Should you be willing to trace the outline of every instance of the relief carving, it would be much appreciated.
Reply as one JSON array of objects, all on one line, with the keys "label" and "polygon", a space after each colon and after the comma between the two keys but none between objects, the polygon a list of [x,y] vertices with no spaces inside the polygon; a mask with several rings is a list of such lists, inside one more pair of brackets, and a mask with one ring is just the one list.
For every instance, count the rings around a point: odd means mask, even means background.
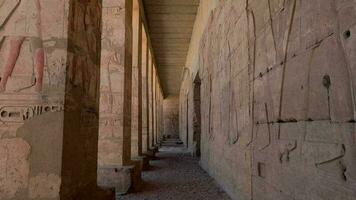
[{"label": "relief carving", "polygon": [[19,0],[15,1],[11,0],[3,0],[0,10],[9,10],[6,15],[1,16],[0,22],[2,22],[0,32],[0,39],[2,40],[6,39],[10,41],[10,46],[8,50],[5,63],[2,68],[2,72],[0,84],[0,92],[6,91],[7,83],[13,72],[17,61],[19,57],[21,49],[25,40],[29,40],[33,59],[34,71],[35,77],[27,87],[30,88],[34,86],[36,92],[41,92],[42,88],[44,68],[44,51],[42,43],[41,24],[41,6],[39,0]]},{"label": "relief carving", "polygon": [[0,121],[6,123],[13,122],[11,123],[16,122],[20,123],[30,119],[36,116],[41,115],[48,112],[59,112],[64,110],[64,109],[63,105],[57,104],[53,104],[51,105],[44,105],[24,106],[5,106],[0,108]]}]

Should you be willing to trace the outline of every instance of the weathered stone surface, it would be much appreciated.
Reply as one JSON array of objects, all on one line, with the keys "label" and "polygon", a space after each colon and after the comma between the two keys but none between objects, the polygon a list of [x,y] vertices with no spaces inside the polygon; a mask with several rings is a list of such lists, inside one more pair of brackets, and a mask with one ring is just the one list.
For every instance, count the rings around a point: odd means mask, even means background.
[{"label": "weathered stone surface", "polygon": [[59,176],[52,174],[47,174],[43,173],[34,177],[29,180],[29,195],[30,199],[51,199],[58,198],[58,196],[60,189],[61,178]]},{"label": "weathered stone surface", "polygon": [[117,165],[119,166],[123,164],[123,149],[124,109],[124,104],[125,60],[125,1],[117,1],[105,0],[103,3],[103,14],[102,18],[103,26],[101,52],[101,63],[100,94],[100,116],[99,134],[98,161],[99,168],[107,166]]},{"label": "weathered stone surface", "polygon": [[[12,158],[19,158],[6,173],[16,169],[16,176],[23,176],[24,185],[21,180],[16,180],[16,185],[11,183],[11,176],[7,175],[11,184],[5,184],[7,193],[0,192],[2,199],[60,199],[72,199],[77,197],[101,199],[96,197],[102,192],[96,187],[97,137],[98,132],[99,80],[101,16],[101,1],[94,0],[86,1],[60,0],[5,0],[0,3],[0,68],[1,72],[0,93],[1,104],[0,109],[0,144],[10,141],[17,141],[16,147],[6,157],[11,159],[0,163],[0,165],[8,165]],[[31,152],[23,153],[23,145],[20,141],[26,143]],[[85,197],[85,192],[89,188],[87,194],[90,198]]]},{"label": "weathered stone surface", "polygon": [[112,167],[102,167],[98,168],[98,185],[103,188],[115,188],[115,190],[116,194],[121,195],[127,194],[130,190],[132,192],[136,191],[136,192],[140,190],[141,188],[141,170],[142,165],[140,162],[136,162],[135,164],[130,166]]},{"label": "weathered stone surface", "polygon": [[163,109],[164,131],[164,135],[167,137],[178,137],[179,135],[178,130],[179,132],[179,97],[177,96],[171,96],[164,99],[163,104]]},{"label": "weathered stone surface", "polygon": [[148,113],[149,109],[148,104],[148,72],[149,62],[148,64],[149,54],[147,36],[146,30],[142,24],[142,58],[142,69],[141,67],[142,77],[142,114],[142,152],[146,152],[149,148],[148,143],[149,138],[148,137],[149,128],[148,126],[149,118]]},{"label": "weathered stone surface", "polygon": [[132,166],[127,166],[129,167],[108,168],[110,167],[106,168],[102,167],[98,168],[98,185],[101,187],[106,188],[110,188],[114,187],[115,188],[115,192],[119,194],[127,194],[132,185],[132,181],[131,177],[132,171],[134,167]]},{"label": "weathered stone surface", "polygon": [[[46,1],[38,0],[26,0],[20,1],[4,0],[0,6],[0,28],[0,69],[1,73],[0,94],[0,149],[1,155],[0,168],[0,199],[29,199],[29,182],[34,174],[49,171],[59,176],[61,169],[61,161],[63,126],[64,95],[66,78],[66,66],[69,65],[68,58],[68,26],[69,22],[68,13],[70,0],[50,0]],[[53,198],[59,198],[59,190],[52,193]],[[50,116],[51,123],[47,124],[45,116]],[[42,134],[50,130],[52,133]],[[53,126],[48,130],[49,124]],[[50,140],[47,136],[53,136]]]},{"label": "weathered stone surface", "polygon": [[29,175],[30,171],[29,156],[31,148],[27,142],[19,138],[13,139],[6,139],[0,140],[0,199],[15,199],[16,193],[27,188],[28,187]]},{"label": "weathered stone surface", "polygon": [[353,199],[356,193],[355,186],[355,110],[355,39],[353,34],[355,21],[355,2],[351,0],[340,1],[324,0],[309,1],[305,0],[270,0],[262,1],[224,0],[218,1],[201,2],[190,51],[187,62],[189,69],[184,77],[180,93],[180,132],[182,140],[190,146],[193,140],[190,135],[193,131],[194,111],[193,102],[194,80],[197,75],[201,78],[201,164],[223,187],[235,199],[324,199]]}]

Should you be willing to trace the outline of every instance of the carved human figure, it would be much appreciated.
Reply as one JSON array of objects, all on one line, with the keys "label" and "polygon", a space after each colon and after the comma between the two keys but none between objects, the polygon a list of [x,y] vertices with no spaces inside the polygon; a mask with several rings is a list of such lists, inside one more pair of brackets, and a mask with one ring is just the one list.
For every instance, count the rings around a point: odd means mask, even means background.
[{"label": "carved human figure", "polygon": [[30,85],[35,87],[35,91],[40,92],[42,91],[42,87],[44,66],[44,51],[42,43],[41,24],[41,6],[39,0],[0,0],[0,43],[4,40],[9,40],[9,48],[1,76],[0,87],[0,92],[5,92],[8,79],[11,76],[19,56],[23,42],[27,39],[30,41],[31,49],[31,53],[33,54],[35,70],[35,81]]}]

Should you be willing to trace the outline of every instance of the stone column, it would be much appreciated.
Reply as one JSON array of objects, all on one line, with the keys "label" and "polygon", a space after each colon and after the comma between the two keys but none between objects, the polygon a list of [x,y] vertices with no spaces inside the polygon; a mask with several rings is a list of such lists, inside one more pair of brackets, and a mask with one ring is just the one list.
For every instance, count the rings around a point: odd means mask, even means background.
[{"label": "stone column", "polygon": [[159,131],[160,129],[159,134],[159,140],[160,142],[163,138],[163,94],[162,90],[160,86],[158,86],[160,92],[159,111]]},{"label": "stone column", "polygon": [[156,129],[155,127],[156,132],[155,137],[155,141],[156,145],[158,145],[159,129],[158,125],[159,121],[159,96],[158,83],[158,79],[157,72],[156,70],[155,79],[155,125]]},{"label": "stone column", "polygon": [[[152,90],[151,95],[151,99],[152,105],[151,103],[152,115],[152,122],[151,120],[152,132],[151,143],[153,150],[155,146],[155,136],[156,132],[155,121],[155,88],[155,65],[153,62],[152,67],[152,69],[151,74],[152,72],[151,79],[152,83],[151,86],[151,90]],[[153,58],[152,59],[153,61]]]},{"label": "stone column", "polygon": [[148,76],[148,81],[147,79],[148,85],[148,90],[147,94],[148,102],[148,150],[151,150],[152,144],[152,133],[153,129],[152,124],[152,79],[152,54],[150,49],[149,48],[148,63],[148,72],[147,70]]},{"label": "stone column", "polygon": [[133,3],[133,70],[132,95],[132,135],[131,148],[132,154],[131,156],[134,161],[137,161],[141,169],[147,168],[148,162],[147,158],[143,156],[142,151],[142,25],[141,16],[140,11],[141,13],[140,5],[138,0],[134,0]]},{"label": "stone column", "polygon": [[[52,0],[40,1],[36,0],[26,1],[11,0],[3,2],[0,7],[1,19],[0,52],[1,90],[0,99],[0,199],[114,199],[113,193],[102,191],[96,187],[98,121],[99,87],[98,89],[100,59],[101,9],[101,0],[89,0],[84,3],[73,0]],[[84,24],[82,18],[86,19]]]},{"label": "stone column", "polygon": [[132,154],[131,157],[134,158],[139,156],[139,148],[142,142],[142,133],[139,134],[139,116],[140,112],[139,107],[139,68],[141,68],[141,36],[140,13],[138,1],[134,0],[133,3],[133,16],[132,14],[133,19],[132,23],[133,31],[133,44],[132,73],[132,121],[131,126],[132,132],[131,150]]},{"label": "stone column", "polygon": [[140,170],[137,164],[131,160],[131,127],[132,65],[132,1],[128,0],[103,0],[103,15],[102,19],[103,25],[101,60],[100,104],[100,122],[99,141],[98,184],[102,187],[115,187],[117,194],[126,194],[130,189],[137,190],[140,188]]},{"label": "stone column", "polygon": [[142,24],[141,17],[139,17],[139,29],[138,33],[139,37],[138,44],[139,48],[138,55],[138,98],[138,156],[142,156],[143,150],[143,138],[142,129],[143,125],[142,112],[142,81],[142,67],[143,69],[142,60],[143,52],[142,47],[143,49],[142,42]]},{"label": "stone column", "polygon": [[[153,124],[154,122],[153,113],[154,115],[153,104],[154,106],[153,97],[153,69],[154,69],[152,53],[149,47],[148,49],[148,55],[147,76],[147,127],[148,125],[147,131],[148,129],[147,138],[147,150],[146,155],[150,157],[150,158],[154,158],[155,154],[158,150],[153,146],[154,144],[154,133],[153,135],[154,128]],[[148,42],[148,48],[149,44]]]},{"label": "stone column", "polygon": [[141,99],[142,109],[141,117],[142,123],[142,150],[143,152],[147,152],[148,148],[148,111],[147,100],[148,102],[147,94],[148,90],[147,79],[148,57],[147,38],[146,31],[143,25],[142,24],[142,68],[141,66],[142,72],[142,95]]},{"label": "stone column", "polygon": [[[151,50],[149,44],[150,43],[147,43],[147,56],[146,75],[146,91],[145,95],[146,101],[146,119],[147,127],[146,131],[147,131],[146,143],[147,143],[145,155],[149,157],[149,158],[153,158],[155,154],[151,147],[152,147],[152,120],[152,97],[151,99],[152,91],[152,55]],[[147,36],[147,41],[148,41],[148,37]]]},{"label": "stone column", "polygon": [[[155,93],[154,99],[155,98],[154,102],[155,102],[154,106],[155,110],[155,124],[154,122],[155,130],[155,145],[157,145],[158,131],[158,125],[157,127],[158,119],[158,97],[157,82],[157,73],[156,73],[155,74],[155,83],[154,87]],[[155,73],[156,71],[155,69]]]},{"label": "stone column", "polygon": [[149,121],[148,114],[148,108],[149,110],[148,103],[148,72],[147,74],[148,68],[148,45],[146,32],[145,28],[143,24],[141,24],[142,30],[142,53],[142,58],[141,56],[142,63],[140,73],[141,81],[138,83],[142,86],[139,89],[139,110],[141,111],[139,117],[139,128],[141,131],[141,145],[139,149],[140,156],[142,156],[143,160],[143,164],[142,169],[144,170],[148,170],[149,168],[149,161],[152,157],[148,150],[149,150],[149,140],[148,131],[149,133],[148,126],[148,119]]}]

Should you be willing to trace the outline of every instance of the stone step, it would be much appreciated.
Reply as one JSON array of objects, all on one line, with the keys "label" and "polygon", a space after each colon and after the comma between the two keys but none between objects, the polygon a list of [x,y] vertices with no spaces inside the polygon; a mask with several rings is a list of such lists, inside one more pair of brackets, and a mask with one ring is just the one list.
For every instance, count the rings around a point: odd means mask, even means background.
[{"label": "stone step", "polygon": [[183,142],[179,139],[175,139],[169,138],[171,139],[165,139],[161,141],[161,146],[169,147],[170,146],[174,147],[178,147],[183,145]]}]

